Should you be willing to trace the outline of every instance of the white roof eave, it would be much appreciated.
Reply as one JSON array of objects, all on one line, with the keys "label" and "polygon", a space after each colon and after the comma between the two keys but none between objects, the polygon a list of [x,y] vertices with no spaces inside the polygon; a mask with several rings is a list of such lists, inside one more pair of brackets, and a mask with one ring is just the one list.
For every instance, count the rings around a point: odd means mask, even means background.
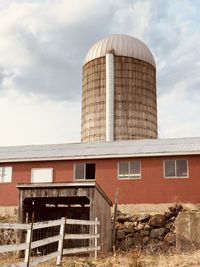
[{"label": "white roof eave", "polygon": [[153,157],[172,156],[176,156],[195,155],[200,155],[200,151],[196,151],[190,152],[184,151],[186,152],[171,152],[155,153],[127,154],[120,154],[100,155],[89,155],[83,156],[85,155],[79,156],[75,156],[51,157],[47,157],[39,158],[41,157],[33,158],[16,158],[0,159],[0,163],[13,162],[27,162],[46,161],[51,161],[70,160],[74,160],[93,159],[103,159],[122,158],[130,158]]}]

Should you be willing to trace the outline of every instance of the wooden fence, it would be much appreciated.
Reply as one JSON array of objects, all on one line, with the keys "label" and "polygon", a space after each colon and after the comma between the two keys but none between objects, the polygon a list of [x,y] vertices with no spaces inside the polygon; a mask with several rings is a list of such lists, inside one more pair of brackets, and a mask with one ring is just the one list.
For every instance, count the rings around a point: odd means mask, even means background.
[{"label": "wooden fence", "polygon": [[[100,250],[100,246],[98,246],[98,239],[100,236],[98,232],[98,227],[101,223],[96,219],[95,221],[79,220],[69,219],[63,218],[58,220],[50,221],[29,224],[7,223],[0,223],[0,230],[3,229],[5,230],[10,229],[19,230],[23,230],[27,231],[26,236],[26,241],[23,243],[8,245],[0,245],[0,253],[4,253],[25,250],[24,261],[16,264],[9,264],[9,267],[31,267],[49,260],[53,258],[57,258],[55,264],[60,265],[62,260],[62,256],[65,255],[80,253],[85,253],[94,251],[94,256],[97,257],[97,251]],[[32,241],[33,231],[39,229],[43,229],[56,226],[60,226],[60,230],[58,235],[56,235],[35,241],[33,239]],[[57,251],[51,253],[43,256],[37,257],[31,260],[31,250],[54,242],[58,242]],[[89,231],[89,234],[82,233],[74,234],[69,234],[65,232],[66,225],[94,226],[93,231]],[[90,240],[87,247],[67,248],[63,248],[64,240],[82,240],[86,239]],[[1,267],[7,267],[5,265]]]}]

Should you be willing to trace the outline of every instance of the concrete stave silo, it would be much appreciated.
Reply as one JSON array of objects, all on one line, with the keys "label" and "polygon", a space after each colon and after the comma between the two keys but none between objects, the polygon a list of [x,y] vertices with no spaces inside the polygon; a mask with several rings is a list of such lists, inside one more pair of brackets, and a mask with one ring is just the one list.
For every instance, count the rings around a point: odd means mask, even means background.
[{"label": "concrete stave silo", "polygon": [[144,43],[133,37],[125,35],[112,35],[93,45],[86,56],[83,68],[82,114],[81,123],[81,136],[82,142],[106,141],[121,140],[157,138],[157,114],[156,91],[156,67],[154,59],[149,49]]}]

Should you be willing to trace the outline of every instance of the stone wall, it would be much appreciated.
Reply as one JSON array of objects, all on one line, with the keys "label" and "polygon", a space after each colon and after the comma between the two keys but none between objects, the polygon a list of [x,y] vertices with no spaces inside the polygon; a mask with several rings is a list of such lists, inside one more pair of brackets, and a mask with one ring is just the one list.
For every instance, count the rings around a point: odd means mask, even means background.
[{"label": "stone wall", "polygon": [[118,211],[116,221],[116,249],[123,251],[127,251],[133,248],[140,248],[145,250],[149,250],[153,252],[164,252],[169,251],[174,249],[176,244],[175,225],[175,221],[177,216],[183,209],[182,205],[176,205],[168,208],[170,210],[162,214],[157,214],[153,215],[147,214],[141,214],[135,215],[125,214]]}]

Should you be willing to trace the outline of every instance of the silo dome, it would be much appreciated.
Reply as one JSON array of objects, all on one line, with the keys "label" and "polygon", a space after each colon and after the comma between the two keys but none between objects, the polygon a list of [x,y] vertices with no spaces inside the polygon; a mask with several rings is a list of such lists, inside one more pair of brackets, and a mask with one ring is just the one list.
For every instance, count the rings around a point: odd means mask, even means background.
[{"label": "silo dome", "polygon": [[130,57],[142,60],[156,67],[155,61],[153,56],[150,50],[143,42],[136,38],[131,36],[120,34],[114,34],[101,40],[95,43],[90,49],[87,54],[85,58],[84,63],[85,64],[90,61],[97,58],[103,57],[109,52],[113,50],[115,55],[118,56],[123,56]]},{"label": "silo dome", "polygon": [[131,36],[119,34],[114,34],[95,43],[89,50],[84,61],[83,71],[82,92],[81,134],[81,138],[82,142],[126,140],[157,138],[157,111],[156,88],[156,66],[154,58],[148,47],[141,41]]}]

